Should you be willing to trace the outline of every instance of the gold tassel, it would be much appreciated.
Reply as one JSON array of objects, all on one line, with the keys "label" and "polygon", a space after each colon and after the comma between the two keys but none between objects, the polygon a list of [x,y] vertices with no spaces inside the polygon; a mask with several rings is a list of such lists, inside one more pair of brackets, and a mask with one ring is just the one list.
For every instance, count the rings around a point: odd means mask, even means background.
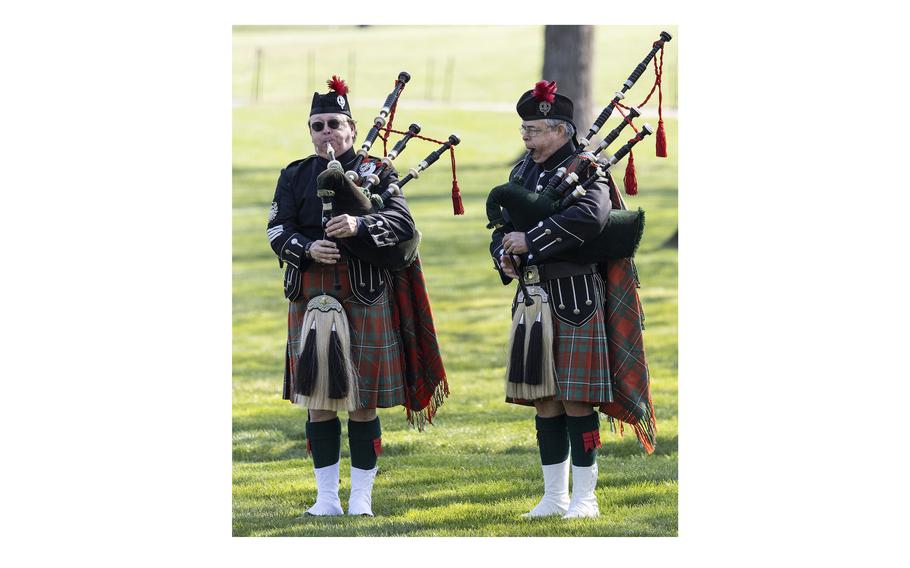
[{"label": "gold tassel", "polygon": [[[340,303],[333,297],[326,295],[319,295],[309,301],[304,319],[302,329],[309,330],[315,325],[316,335],[316,351],[318,372],[311,396],[295,395],[294,403],[308,409],[313,409],[337,411],[341,410],[350,411],[360,408],[357,370],[350,357],[350,328],[344,311]],[[346,376],[341,378],[348,386],[346,398],[330,398],[329,356],[333,327],[340,345],[344,363],[342,367]]]},{"label": "gold tassel", "polygon": [[[542,347],[538,353],[530,353],[528,349],[532,334],[526,332],[524,339],[524,376],[522,382],[509,382],[510,362],[506,370],[506,395],[513,399],[532,400],[549,397],[556,394],[556,389],[553,353],[553,330],[552,315],[547,294],[540,286],[527,286],[528,294],[533,300],[532,306],[526,306],[520,297],[517,303],[510,333],[509,350],[511,354],[519,322],[534,322],[535,325],[540,324],[542,333]],[[526,384],[529,366],[540,366],[540,374],[541,380],[539,384]]]}]

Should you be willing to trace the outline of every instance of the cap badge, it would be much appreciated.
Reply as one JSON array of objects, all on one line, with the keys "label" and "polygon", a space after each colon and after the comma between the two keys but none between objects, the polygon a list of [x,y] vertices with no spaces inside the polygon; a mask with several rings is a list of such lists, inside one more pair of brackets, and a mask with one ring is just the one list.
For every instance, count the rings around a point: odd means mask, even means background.
[{"label": "cap badge", "polygon": [[545,116],[549,113],[552,107],[551,103],[544,101],[540,102],[538,107],[540,112]]},{"label": "cap badge", "polygon": [[343,109],[345,108],[345,100],[343,96],[339,95],[338,95],[336,100],[340,108]]}]

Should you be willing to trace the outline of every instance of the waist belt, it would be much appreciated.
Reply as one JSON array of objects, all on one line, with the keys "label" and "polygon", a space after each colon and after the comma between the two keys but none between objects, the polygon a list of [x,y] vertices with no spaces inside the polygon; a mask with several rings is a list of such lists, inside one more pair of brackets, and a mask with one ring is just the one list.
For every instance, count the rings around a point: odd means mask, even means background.
[{"label": "waist belt", "polygon": [[579,264],[567,262],[556,262],[539,265],[531,265],[524,268],[521,274],[522,282],[527,285],[536,284],[559,278],[572,276],[592,274],[597,272],[597,264]]}]

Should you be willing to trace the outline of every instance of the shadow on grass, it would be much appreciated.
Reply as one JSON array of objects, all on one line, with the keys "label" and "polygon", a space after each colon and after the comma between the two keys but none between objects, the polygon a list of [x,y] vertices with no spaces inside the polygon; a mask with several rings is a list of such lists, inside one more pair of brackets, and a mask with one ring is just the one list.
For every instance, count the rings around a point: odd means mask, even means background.
[{"label": "shadow on grass", "polygon": [[[455,467],[443,456],[431,456],[420,466],[411,458],[401,467],[380,467],[374,490],[374,518],[335,517],[331,518],[297,517],[314,499],[314,489],[309,481],[305,490],[297,483],[282,486],[265,496],[247,497],[242,494],[243,483],[234,483],[242,490],[234,499],[234,536],[253,535],[326,536],[406,536],[412,534],[505,534],[539,536],[554,534],[569,536],[674,534],[676,525],[676,493],[665,484],[676,482],[676,464],[667,460],[629,463],[602,458],[598,460],[601,467],[598,490],[606,518],[571,526],[560,519],[521,519],[520,515],[536,503],[543,483],[536,457],[529,452],[525,457],[499,457],[477,454],[464,457],[464,467]],[[348,498],[347,463],[343,463],[340,497],[345,504]],[[301,463],[286,465],[286,476],[299,477]],[[620,516],[624,523],[619,527],[611,516]]]},{"label": "shadow on grass", "polygon": [[[256,464],[307,458],[304,420],[278,420],[258,415],[254,418],[235,420],[234,431],[235,440],[231,458],[236,463]],[[533,441],[533,431],[530,425],[526,435],[516,438],[515,443],[493,446],[476,443],[470,440],[446,438],[407,438],[383,445],[385,458],[402,458],[431,455],[441,450],[450,456],[484,455],[493,458],[500,456],[529,456],[532,461],[537,459],[537,449]],[[612,458],[637,458],[644,454],[633,434],[627,431],[623,438],[606,439],[599,455]],[[653,456],[672,456],[678,452],[678,435],[667,439],[659,436]],[[491,428],[512,426],[516,423],[527,423],[527,417],[520,415],[507,416],[497,415],[496,422],[489,421]],[[346,432],[343,428],[341,456],[346,457],[350,456],[346,438]],[[462,420],[451,420],[453,428],[458,428],[457,424],[468,424],[472,414],[465,412]],[[387,437],[390,432],[403,432],[403,428],[384,428]],[[445,430],[440,429],[437,434],[445,436]],[[427,431],[422,435],[432,436]]]},{"label": "shadow on grass", "polygon": [[[284,418],[272,413],[259,413],[254,416],[235,418],[233,423],[234,447],[232,453],[233,461],[237,463],[256,463],[281,461],[289,459],[301,459],[306,457],[305,415],[301,414],[299,418]],[[431,426],[428,430],[418,435],[427,439],[402,440],[384,446],[384,457],[418,455],[434,451],[432,447],[441,441],[430,438],[435,435],[446,436],[444,428]],[[479,450],[495,454],[518,454],[528,451],[519,445],[495,449],[480,446],[472,441],[460,441],[450,447],[451,451],[458,454],[471,453]],[[520,415],[499,414],[489,413],[490,419],[480,421],[493,427],[511,425],[515,423],[528,422],[527,417]],[[478,414],[465,411],[449,413],[445,422],[456,428],[461,424],[470,424]],[[413,429],[406,425],[403,410],[400,424],[387,418],[383,422],[383,430],[385,434],[406,432]],[[347,442],[346,419],[342,414],[342,456],[348,455]]]}]

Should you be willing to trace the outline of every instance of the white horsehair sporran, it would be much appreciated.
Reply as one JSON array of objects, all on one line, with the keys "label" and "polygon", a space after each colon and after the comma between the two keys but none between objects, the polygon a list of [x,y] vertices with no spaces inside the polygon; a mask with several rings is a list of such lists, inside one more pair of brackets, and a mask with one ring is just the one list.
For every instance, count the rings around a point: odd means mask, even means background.
[{"label": "white horsehair sporran", "polygon": [[553,350],[553,329],[552,316],[547,292],[541,286],[526,286],[527,294],[534,301],[530,306],[524,303],[524,291],[518,291],[510,334],[509,349],[510,356],[506,371],[506,395],[511,398],[527,400],[533,400],[556,395],[556,387]]},{"label": "white horsehair sporran", "polygon": [[342,410],[351,411],[360,408],[357,370],[351,359],[350,332],[349,323],[341,303],[335,298],[324,293],[314,297],[308,302],[301,331],[302,345],[297,375],[305,386],[302,393],[294,394],[294,403],[305,408],[336,411]]}]

